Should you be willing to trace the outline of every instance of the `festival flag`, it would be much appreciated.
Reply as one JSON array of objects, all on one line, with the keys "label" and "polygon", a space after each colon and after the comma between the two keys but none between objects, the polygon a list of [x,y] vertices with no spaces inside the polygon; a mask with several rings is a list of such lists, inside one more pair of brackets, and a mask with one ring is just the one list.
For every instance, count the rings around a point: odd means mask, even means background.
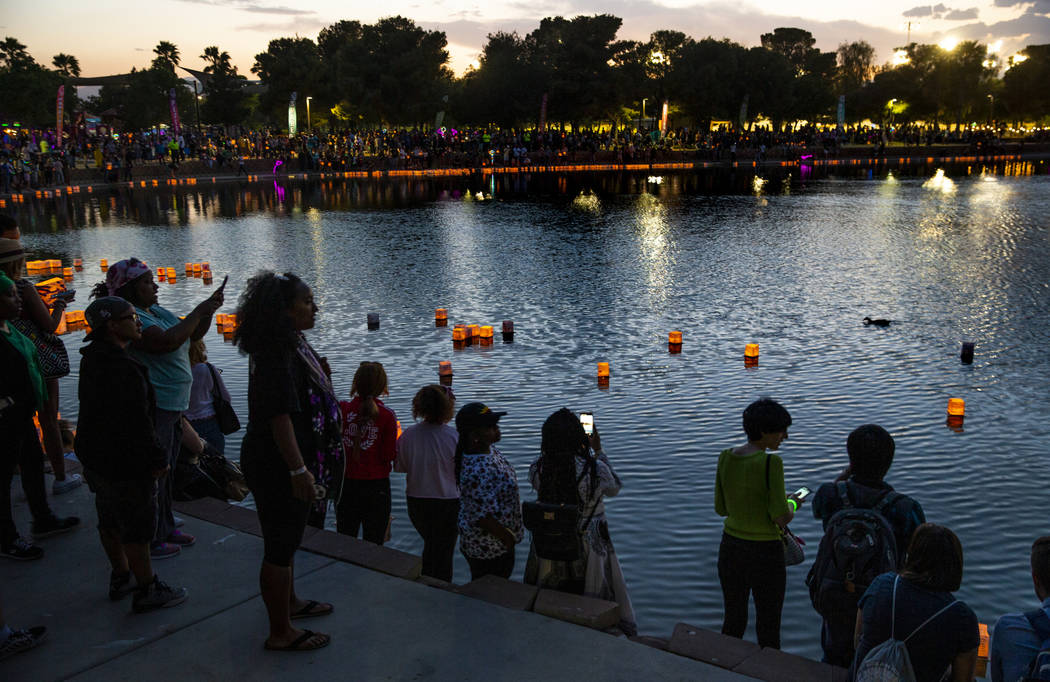
[{"label": "festival flag", "polygon": [[177,138],[180,134],[180,124],[176,96],[176,88],[171,88],[169,92],[169,103],[172,125],[173,136]]},{"label": "festival flag", "polygon": [[291,95],[288,110],[288,122],[289,134],[292,136],[296,135],[297,131],[296,100],[297,96],[297,92],[292,92]]},{"label": "festival flag", "polygon": [[838,127],[840,131],[844,128],[845,120],[845,95],[840,95],[838,100],[837,113],[837,121]]},{"label": "festival flag", "polygon": [[63,144],[63,137],[64,99],[64,85],[60,85],[57,91],[56,104],[56,130],[57,136],[56,146],[61,148]]}]

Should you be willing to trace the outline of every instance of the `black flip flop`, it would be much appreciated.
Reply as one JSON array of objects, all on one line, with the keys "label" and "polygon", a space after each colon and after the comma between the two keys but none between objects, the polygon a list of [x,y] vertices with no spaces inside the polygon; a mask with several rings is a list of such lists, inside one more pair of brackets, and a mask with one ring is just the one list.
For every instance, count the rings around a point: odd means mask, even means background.
[{"label": "black flip flop", "polygon": [[[321,616],[330,614],[334,611],[334,607],[330,604],[326,604],[313,600],[309,600],[303,608],[290,615],[291,620],[297,619]],[[319,606],[323,606],[328,607],[317,611],[313,610]]]},{"label": "black flip flop", "polygon": [[301,646],[318,633],[308,630],[304,630],[302,635],[295,640],[284,646],[276,646],[272,645],[268,642],[264,642],[264,647],[266,650],[291,652],[298,651],[310,651],[322,648],[328,645],[331,640],[329,635],[321,635],[325,638],[322,644],[305,647]]}]

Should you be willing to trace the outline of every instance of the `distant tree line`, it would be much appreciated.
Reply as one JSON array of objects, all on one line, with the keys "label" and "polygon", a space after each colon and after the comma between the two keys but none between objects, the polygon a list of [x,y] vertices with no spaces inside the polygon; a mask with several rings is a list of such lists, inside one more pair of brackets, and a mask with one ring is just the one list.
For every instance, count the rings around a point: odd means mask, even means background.
[{"label": "distant tree line", "polygon": [[[952,126],[995,121],[1044,123],[1050,119],[1050,45],[1031,45],[1005,65],[980,42],[964,41],[949,51],[936,45],[912,43],[900,49],[894,64],[876,64],[874,48],[863,40],[841,44],[835,52],[820,52],[808,30],[784,27],[762,35],[759,46],[747,47],[726,39],[695,39],[675,30],[656,31],[646,42],[615,40],[623,20],[608,14],[546,18],[529,34],[498,32],[489,35],[476,65],[459,78],[451,73],[445,33],[423,29],[404,17],[384,18],[372,24],[343,20],[321,30],[316,40],[296,36],[275,39],[257,56],[251,69],[265,87],[251,95],[226,52],[210,45],[200,57],[210,78],[199,104],[199,119],[207,124],[285,127],[292,92],[298,95],[300,127],[305,127],[305,99],[310,97],[312,125],[340,129],[398,126],[466,125],[535,126],[543,115],[548,125],[586,126],[607,123],[635,125],[659,115],[667,101],[674,125],[704,126],[712,121],[728,121],[733,127],[746,128],[765,118],[778,130],[801,121],[835,123],[839,96],[845,96],[845,121],[901,124],[918,121]],[[82,104],[95,113],[110,112],[128,129],[144,129],[168,120],[168,91],[175,87],[184,125],[197,120],[193,92],[175,70],[181,59],[176,45],[162,40],[149,67],[134,69],[122,83],[104,85],[99,95]],[[0,115],[38,125],[53,125],[55,89],[80,73],[75,56],[55,55],[51,69],[36,63],[19,41],[9,37],[0,44]]]}]

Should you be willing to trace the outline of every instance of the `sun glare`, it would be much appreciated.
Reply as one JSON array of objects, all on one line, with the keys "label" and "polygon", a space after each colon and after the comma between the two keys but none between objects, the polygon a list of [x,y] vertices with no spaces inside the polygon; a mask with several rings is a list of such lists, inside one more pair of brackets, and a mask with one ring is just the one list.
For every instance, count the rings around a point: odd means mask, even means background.
[{"label": "sun glare", "polygon": [[941,40],[938,44],[941,48],[947,51],[952,51],[959,43],[959,39],[954,37],[949,36]]}]

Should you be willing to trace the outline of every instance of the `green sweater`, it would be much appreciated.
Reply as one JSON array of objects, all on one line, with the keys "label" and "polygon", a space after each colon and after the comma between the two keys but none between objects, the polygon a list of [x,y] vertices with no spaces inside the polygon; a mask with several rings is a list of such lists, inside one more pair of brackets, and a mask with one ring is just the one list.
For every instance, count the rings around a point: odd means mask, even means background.
[{"label": "green sweater", "polygon": [[[735,455],[731,448],[720,453],[717,471],[715,491],[715,509],[718,514],[725,517],[724,529],[727,534],[745,540],[758,541],[779,540],[780,532],[773,520],[787,513],[788,509],[784,484],[783,463],[779,456],[761,451],[746,455]],[[766,478],[766,465],[767,455],[769,459],[768,476],[768,486]]]}]

